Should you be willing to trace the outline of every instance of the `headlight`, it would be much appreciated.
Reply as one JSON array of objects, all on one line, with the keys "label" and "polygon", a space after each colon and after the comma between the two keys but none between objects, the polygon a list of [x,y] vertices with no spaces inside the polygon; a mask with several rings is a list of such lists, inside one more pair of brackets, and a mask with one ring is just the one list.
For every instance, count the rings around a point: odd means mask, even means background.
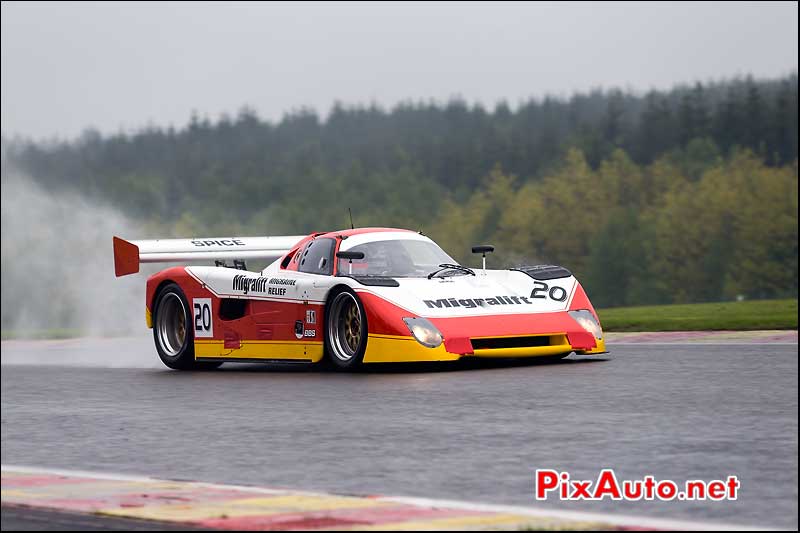
[{"label": "headlight", "polygon": [[578,310],[576,311],[568,311],[569,315],[583,328],[594,335],[597,340],[599,340],[603,338],[602,328],[591,312],[587,310]]},{"label": "headlight", "polygon": [[424,318],[403,318],[413,337],[421,344],[427,347],[432,348],[438,347],[443,342],[443,338],[441,334],[435,326],[431,322]]}]

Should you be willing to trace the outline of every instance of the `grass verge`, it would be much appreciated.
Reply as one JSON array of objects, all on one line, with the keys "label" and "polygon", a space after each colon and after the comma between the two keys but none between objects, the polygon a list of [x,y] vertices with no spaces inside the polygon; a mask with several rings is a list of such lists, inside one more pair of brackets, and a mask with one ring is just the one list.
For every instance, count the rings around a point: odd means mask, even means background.
[{"label": "grass verge", "polygon": [[760,300],[737,302],[633,307],[597,309],[604,330],[609,332],[634,331],[687,331],[710,330],[761,330],[798,329],[798,299],[788,299],[786,300]]}]

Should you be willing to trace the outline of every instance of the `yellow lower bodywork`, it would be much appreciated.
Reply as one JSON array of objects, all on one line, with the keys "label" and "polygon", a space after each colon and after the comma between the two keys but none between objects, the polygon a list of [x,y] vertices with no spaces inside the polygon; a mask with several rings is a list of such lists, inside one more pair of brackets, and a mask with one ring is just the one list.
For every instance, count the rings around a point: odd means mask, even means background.
[{"label": "yellow lower bodywork", "polygon": [[322,341],[308,341],[302,342],[262,340],[242,341],[239,348],[226,348],[223,340],[213,340],[195,339],[195,360],[206,359],[269,360],[280,360],[318,362],[322,359],[324,350]]},{"label": "yellow lower bodywork", "polygon": [[605,345],[605,339],[596,339],[596,348],[589,350],[582,350],[575,352],[582,355],[589,355],[605,353],[607,352]]},{"label": "yellow lower bodywork", "polygon": [[[371,334],[368,338],[367,348],[362,362],[368,363],[422,362],[427,361],[456,361],[465,355],[446,351],[444,343],[435,348],[425,347],[410,336],[395,336]],[[513,358],[546,356],[566,354],[576,350],[569,344],[566,335],[550,335],[558,338],[558,343],[545,346],[510,348],[482,349],[474,350],[472,356],[484,358]],[[605,345],[603,340],[597,340],[597,345],[593,350],[576,352],[582,354],[596,354],[605,352]]]},{"label": "yellow lower bodywork", "polygon": [[367,346],[363,361],[365,363],[411,362],[428,361],[454,361],[460,359],[462,355],[447,352],[443,343],[435,348],[425,347],[410,336],[406,337],[371,334],[368,338]]},{"label": "yellow lower bodywork", "polygon": [[[262,340],[254,341],[242,341],[239,348],[226,348],[223,340],[195,339],[195,359],[200,360],[204,359],[253,360],[277,360],[319,362],[324,356],[324,344],[320,341],[307,341],[303,342]],[[435,348],[425,347],[410,336],[396,336],[372,334],[368,337],[367,348],[363,359],[363,363],[387,363],[455,361],[465,356],[461,354],[448,352],[443,344]],[[486,358],[515,358],[560,355],[572,352],[588,355],[606,353],[604,340],[597,340],[597,346],[591,350],[576,350],[569,344],[565,335],[555,335],[559,342],[546,346],[513,348],[477,349],[471,356]]]}]

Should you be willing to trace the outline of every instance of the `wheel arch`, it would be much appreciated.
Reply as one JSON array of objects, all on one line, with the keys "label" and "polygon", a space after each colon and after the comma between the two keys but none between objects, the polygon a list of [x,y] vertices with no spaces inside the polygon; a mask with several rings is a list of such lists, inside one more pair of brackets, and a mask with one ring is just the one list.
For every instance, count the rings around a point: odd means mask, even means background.
[{"label": "wheel arch", "polygon": [[176,284],[180,286],[176,281],[170,278],[168,278],[163,280],[156,286],[154,290],[151,298],[149,302],[150,309],[153,310],[155,303],[157,299],[163,291],[165,287],[171,284]]},{"label": "wheel arch", "polygon": [[353,288],[346,283],[337,283],[331,287],[328,291],[326,296],[325,301],[323,312],[323,319],[324,329],[327,329],[327,321],[328,313],[330,308],[330,304],[335,296],[339,293],[346,289],[353,290]]},{"label": "wheel arch", "polygon": [[152,291],[148,290],[146,305],[146,320],[148,328],[153,329],[154,325],[154,321],[155,305],[159,296],[160,296],[166,286],[177,283],[176,281],[170,278],[165,278],[155,285]]},{"label": "wheel arch", "polygon": [[188,276],[184,267],[172,267],[156,273],[152,275],[147,279],[145,301],[147,326],[152,329],[152,321],[157,299],[166,285],[173,283],[177,285],[186,293],[186,284]]}]

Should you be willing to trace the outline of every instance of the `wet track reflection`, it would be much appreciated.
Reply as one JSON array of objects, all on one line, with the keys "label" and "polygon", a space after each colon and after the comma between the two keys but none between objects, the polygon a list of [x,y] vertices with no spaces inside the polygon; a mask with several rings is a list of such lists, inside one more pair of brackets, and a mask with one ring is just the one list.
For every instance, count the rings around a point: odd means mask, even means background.
[{"label": "wet track reflection", "polygon": [[306,366],[226,365],[213,372],[174,372],[161,367],[147,338],[132,340],[103,340],[91,345],[58,341],[48,344],[4,343],[2,378],[2,463],[117,472],[359,494],[377,493],[533,505],[533,473],[536,468],[568,469],[574,478],[593,479],[603,467],[614,467],[620,479],[653,475],[674,480],[723,478],[734,473],[742,480],[741,498],[735,502],[548,502],[538,504],[571,509],[786,527],[797,524],[797,345],[612,345],[613,355],[601,361],[572,357],[558,363],[483,361],[464,361],[456,364],[380,366],[351,375]]}]

